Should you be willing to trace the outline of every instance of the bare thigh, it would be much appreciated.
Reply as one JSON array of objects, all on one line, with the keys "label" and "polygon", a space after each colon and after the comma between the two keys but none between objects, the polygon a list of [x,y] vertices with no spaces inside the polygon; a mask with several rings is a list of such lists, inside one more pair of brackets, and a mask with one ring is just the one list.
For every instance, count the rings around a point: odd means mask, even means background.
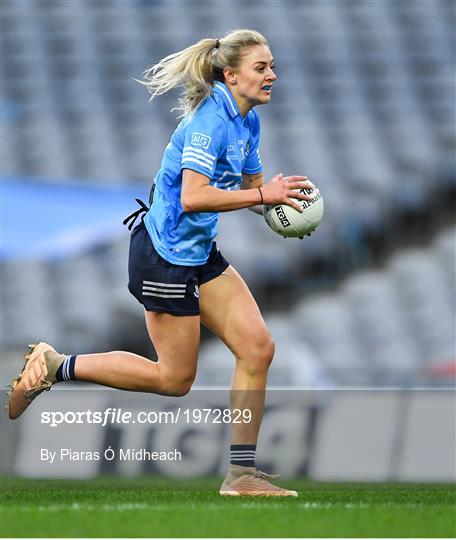
[{"label": "bare thigh", "polygon": [[177,316],[165,313],[160,313],[145,311],[145,317],[148,333],[158,355],[158,365],[163,376],[171,375],[169,376],[193,380],[196,373],[197,361],[200,339],[200,316]]},{"label": "bare thigh", "polygon": [[240,274],[230,265],[223,274],[204,284],[200,288],[200,302],[201,322],[219,337],[229,348],[238,359],[258,357],[259,350],[264,351],[265,346],[269,346],[272,341],[258,306],[249,289]]}]

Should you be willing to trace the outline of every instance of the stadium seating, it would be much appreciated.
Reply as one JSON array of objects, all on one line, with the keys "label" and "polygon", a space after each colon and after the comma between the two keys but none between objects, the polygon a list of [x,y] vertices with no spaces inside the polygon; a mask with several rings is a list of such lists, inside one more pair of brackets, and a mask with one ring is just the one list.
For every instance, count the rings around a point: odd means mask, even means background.
[{"label": "stadium seating", "polygon": [[[382,269],[354,272],[334,290],[305,297],[292,311],[272,316],[269,326],[279,345],[271,374],[270,383],[293,385],[304,388],[329,387],[333,384],[352,386],[382,386],[413,385],[423,381],[422,374],[431,366],[454,360],[456,339],[455,314],[455,256],[456,226],[439,232],[428,248],[412,248],[404,250],[393,256]],[[233,362],[230,353],[216,340],[202,346],[199,363],[200,369],[199,382],[208,384],[214,379],[221,385],[228,385]]]},{"label": "stadium seating", "polygon": [[[20,140],[12,152],[22,153],[22,141],[36,150],[29,163],[20,159],[5,173],[22,174],[35,170],[64,181],[66,176],[78,176],[82,160],[89,178],[150,181],[160,161],[161,152],[176,122],[170,111],[172,98],[164,97],[148,108],[145,91],[131,79],[140,76],[143,69],[165,54],[187,45],[206,33],[219,36],[238,25],[253,26],[269,35],[277,60],[279,76],[274,107],[262,110],[265,164],[272,174],[279,169],[302,170],[318,177],[328,198],[342,179],[351,178],[356,184],[343,187],[356,192],[359,179],[374,198],[383,195],[396,185],[406,161],[419,162],[414,180],[419,187],[425,175],[450,155],[441,139],[451,134],[451,110],[452,51],[449,2],[415,1],[393,5],[386,2],[359,3],[334,1],[297,3],[259,1],[245,7],[241,20],[226,1],[212,3],[176,1],[166,4],[158,2],[39,2],[6,2],[3,10],[5,58],[5,100],[13,102],[23,111],[21,120],[12,124]],[[56,157],[75,152],[80,156],[65,165]],[[138,168],[132,164],[131,148],[141,158]],[[287,30],[287,39],[280,39],[279,29]],[[131,135],[131,145],[120,144]],[[196,24],[181,25],[183,19]],[[284,129],[272,129],[272,122]],[[62,151],[65,139],[69,147]]]}]

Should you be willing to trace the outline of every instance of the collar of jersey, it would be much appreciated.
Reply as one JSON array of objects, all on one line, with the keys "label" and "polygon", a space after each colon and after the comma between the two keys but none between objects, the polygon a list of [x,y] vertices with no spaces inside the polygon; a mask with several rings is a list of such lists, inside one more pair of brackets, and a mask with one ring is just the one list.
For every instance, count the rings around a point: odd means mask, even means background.
[{"label": "collar of jersey", "polygon": [[214,92],[221,97],[225,104],[228,112],[233,119],[240,114],[237,104],[233,96],[226,85],[218,80],[214,86]]}]

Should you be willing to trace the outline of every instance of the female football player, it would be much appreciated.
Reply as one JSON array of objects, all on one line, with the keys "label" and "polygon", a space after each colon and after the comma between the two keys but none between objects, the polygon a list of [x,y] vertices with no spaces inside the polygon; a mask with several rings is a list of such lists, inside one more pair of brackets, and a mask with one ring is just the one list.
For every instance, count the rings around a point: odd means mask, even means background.
[{"label": "female football player", "polygon": [[206,39],[165,58],[145,72],[143,83],[151,94],[151,99],[176,87],[184,87],[179,101],[183,117],[165,150],[161,166],[154,180],[153,198],[150,207],[132,232],[129,259],[129,290],[144,307],[147,329],[158,356],[158,362],[128,352],[118,351],[93,354],[61,355],[43,341],[32,347],[21,375],[14,383],[9,402],[9,416],[16,419],[38,394],[57,382],[71,380],[87,381],[120,389],[180,397],[188,393],[195,378],[200,337],[200,322],[217,335],[233,353],[235,362],[230,403],[231,409],[251,410],[252,422],[232,425],[231,466],[219,492],[223,495],[297,496],[296,492],[280,488],[267,481],[268,475],[255,469],[256,444],[263,411],[268,369],[274,355],[274,343],[256,303],[245,282],[217,248],[214,241],[219,213],[247,208],[261,211],[261,204],[287,204],[300,211],[297,199],[309,200],[311,196],[292,190],[298,188],[314,188],[305,176],[285,176],[278,174],[265,184],[259,152],[260,122],[255,106],[269,103],[276,78],[273,58],[266,39],[258,32],[250,30],[236,30],[219,39]]}]

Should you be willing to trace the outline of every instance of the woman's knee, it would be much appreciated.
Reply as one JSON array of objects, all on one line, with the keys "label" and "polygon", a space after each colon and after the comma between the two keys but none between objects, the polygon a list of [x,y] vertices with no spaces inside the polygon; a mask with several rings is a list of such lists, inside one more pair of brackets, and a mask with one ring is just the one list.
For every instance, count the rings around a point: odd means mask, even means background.
[{"label": "woman's knee", "polygon": [[162,378],[162,390],[163,394],[170,396],[180,397],[184,396],[189,393],[193,384],[195,377],[196,373],[190,373],[188,374],[163,374],[161,378]]},{"label": "woman's knee", "polygon": [[263,361],[267,364],[268,368],[271,363],[274,356],[275,350],[275,343],[272,336],[268,330],[266,329],[263,339],[263,343],[261,349],[261,354]]},{"label": "woman's knee", "polygon": [[236,354],[238,362],[240,362],[244,365],[247,372],[253,376],[268,370],[273,358],[275,350],[275,343],[269,331],[265,328],[260,332],[256,332],[254,337],[246,341],[243,351]]}]

